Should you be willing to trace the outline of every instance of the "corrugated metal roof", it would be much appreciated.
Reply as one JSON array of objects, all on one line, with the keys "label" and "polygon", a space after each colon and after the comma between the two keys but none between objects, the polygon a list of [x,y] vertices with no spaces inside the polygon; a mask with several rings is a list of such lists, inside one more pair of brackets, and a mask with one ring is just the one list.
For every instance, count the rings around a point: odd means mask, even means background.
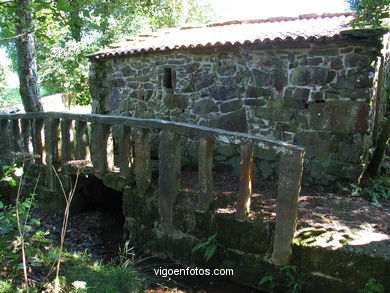
[{"label": "corrugated metal roof", "polygon": [[315,14],[304,15],[297,17],[278,17],[261,20],[252,20],[236,21],[193,27],[186,27],[171,29],[159,30],[154,33],[141,35],[135,38],[130,38],[122,42],[111,45],[107,48],[88,56],[92,58],[99,58],[128,55],[137,54],[147,52],[197,48],[228,46],[237,46],[256,43],[317,41],[337,39],[341,38],[340,31],[349,27],[354,17],[352,12],[319,15]]}]

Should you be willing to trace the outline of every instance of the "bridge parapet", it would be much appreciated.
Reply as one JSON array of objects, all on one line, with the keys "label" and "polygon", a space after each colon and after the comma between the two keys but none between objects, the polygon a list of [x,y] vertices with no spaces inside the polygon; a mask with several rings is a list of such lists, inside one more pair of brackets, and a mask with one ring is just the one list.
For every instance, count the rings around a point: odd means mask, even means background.
[{"label": "bridge parapet", "polygon": [[[150,133],[157,133],[159,137],[159,177],[158,182],[159,210],[162,228],[169,235],[174,231],[173,209],[179,189],[180,163],[180,136],[199,140],[198,189],[199,194],[197,208],[198,212],[210,212],[213,200],[213,178],[212,174],[213,158],[213,147],[216,142],[241,145],[241,162],[239,194],[237,200],[237,220],[244,221],[250,210],[250,198],[252,187],[252,165],[254,147],[274,151],[281,156],[279,171],[278,192],[276,211],[276,224],[271,261],[279,266],[287,264],[291,255],[291,244],[296,226],[298,210],[298,199],[300,190],[304,156],[305,150],[301,147],[265,137],[182,123],[162,120],[92,114],[79,114],[52,112],[41,112],[43,113],[0,114],[0,151],[2,155],[11,155],[16,152],[26,152],[34,155],[36,164],[45,165],[48,188],[55,188],[53,168],[57,170],[63,165],[73,160],[89,160],[96,173],[117,172],[123,179],[131,175],[133,166],[136,179],[137,193],[141,196],[145,196],[151,184],[152,172],[150,156]],[[114,131],[119,144],[118,152],[114,152],[113,139]]]}]

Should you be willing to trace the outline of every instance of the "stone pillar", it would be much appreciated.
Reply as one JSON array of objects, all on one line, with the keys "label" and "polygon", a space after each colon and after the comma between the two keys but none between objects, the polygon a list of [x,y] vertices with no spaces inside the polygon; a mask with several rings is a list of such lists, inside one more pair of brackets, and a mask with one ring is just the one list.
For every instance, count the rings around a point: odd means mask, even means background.
[{"label": "stone pillar", "polygon": [[207,212],[210,208],[213,202],[213,177],[212,173],[213,159],[213,140],[204,139],[199,142],[199,154],[198,171],[199,191],[199,195],[197,209],[200,212]]},{"label": "stone pillar", "polygon": [[90,157],[90,152],[88,136],[88,126],[87,122],[81,121],[76,121],[75,125],[76,129],[76,143],[77,141],[76,158],[78,160],[88,160]]},{"label": "stone pillar", "polygon": [[252,176],[253,154],[253,147],[249,145],[241,145],[241,163],[240,174],[239,195],[237,201],[237,212],[236,216],[238,221],[244,221],[247,215],[250,211],[250,197],[252,189]]},{"label": "stone pillar", "polygon": [[26,119],[21,119],[21,146],[22,152],[32,153],[31,152],[31,129],[30,120]]},{"label": "stone pillar", "polygon": [[21,136],[20,132],[19,119],[12,119],[11,122],[12,144],[12,151],[16,152],[20,152],[21,150]]},{"label": "stone pillar", "polygon": [[58,119],[48,118],[45,121],[45,128],[44,126],[45,134],[45,140],[46,162],[46,180],[47,186],[50,190],[54,191],[55,187],[55,175],[53,169],[54,163],[56,159],[58,152],[58,129],[59,123]]},{"label": "stone pillar", "polygon": [[33,151],[35,156],[35,161],[38,165],[43,163],[43,152],[44,154],[42,139],[43,119],[41,118],[35,118],[37,119],[33,119],[32,132]]},{"label": "stone pillar", "polygon": [[95,123],[91,123],[91,144],[92,148],[91,157],[94,169],[100,174],[102,174],[107,171],[108,164],[107,163],[107,143],[108,137],[110,133],[110,126],[102,124]]},{"label": "stone pillar", "polygon": [[145,129],[135,131],[135,150],[134,148],[135,154],[135,172],[136,178],[137,192],[140,197],[144,196],[151,185],[151,175],[152,173],[150,157],[150,141],[149,143],[150,137],[149,130]]},{"label": "stone pillar", "polygon": [[63,164],[71,160],[72,158],[72,146],[71,142],[72,120],[64,119],[62,119],[61,122],[61,160]]},{"label": "stone pillar", "polygon": [[298,214],[298,202],[301,185],[301,181],[303,169],[303,159],[304,153],[303,151],[299,154],[285,154],[281,156],[278,186],[278,195],[276,205],[276,223],[274,240],[273,245],[273,250],[271,260],[275,265],[288,265],[292,252],[292,248],[291,246],[293,237],[296,230],[296,226]]},{"label": "stone pillar", "polygon": [[0,120],[0,156],[4,156],[8,155],[11,150],[11,146],[10,127],[10,121],[8,120]]},{"label": "stone pillar", "polygon": [[120,175],[123,177],[128,177],[130,173],[130,167],[132,160],[132,150],[130,142],[131,132],[131,128],[127,126],[122,126],[121,133],[120,132],[119,151],[119,157],[120,161],[119,163],[120,171]]},{"label": "stone pillar", "polygon": [[159,211],[161,218],[161,224],[165,232],[169,234],[173,233],[173,207],[180,185],[180,161],[181,157],[180,146],[180,136],[176,134],[165,131],[161,131],[160,136],[160,141],[158,155],[159,153],[159,177],[158,182],[159,204]]}]

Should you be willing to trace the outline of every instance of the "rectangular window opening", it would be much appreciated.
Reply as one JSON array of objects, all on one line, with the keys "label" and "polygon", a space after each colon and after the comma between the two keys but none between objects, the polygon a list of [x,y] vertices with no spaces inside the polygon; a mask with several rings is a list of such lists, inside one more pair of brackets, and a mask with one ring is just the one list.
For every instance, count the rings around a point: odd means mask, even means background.
[{"label": "rectangular window opening", "polygon": [[173,69],[171,68],[164,68],[164,77],[163,84],[165,88],[169,89],[173,89],[174,82],[173,81],[173,75],[174,77]]}]

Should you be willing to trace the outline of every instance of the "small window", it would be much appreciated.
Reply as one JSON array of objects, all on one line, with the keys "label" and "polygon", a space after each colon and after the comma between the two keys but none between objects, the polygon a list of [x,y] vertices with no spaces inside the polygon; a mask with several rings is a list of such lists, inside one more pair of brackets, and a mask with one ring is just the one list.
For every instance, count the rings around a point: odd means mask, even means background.
[{"label": "small window", "polygon": [[174,89],[176,85],[176,76],[175,71],[171,68],[164,68],[164,75],[163,86],[167,89]]}]

